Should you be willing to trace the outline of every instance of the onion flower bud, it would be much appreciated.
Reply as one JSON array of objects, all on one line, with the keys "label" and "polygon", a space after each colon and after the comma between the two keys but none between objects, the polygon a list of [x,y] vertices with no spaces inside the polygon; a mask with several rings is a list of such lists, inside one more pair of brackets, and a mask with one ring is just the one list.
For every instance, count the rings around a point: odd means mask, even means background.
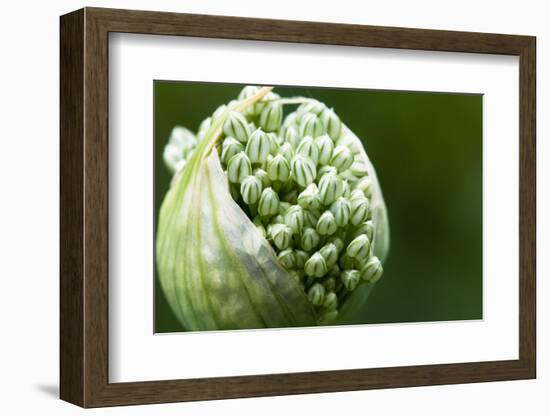
[{"label": "onion flower bud", "polygon": [[259,123],[260,127],[266,131],[270,132],[279,130],[282,122],[283,112],[282,105],[278,103],[268,103],[263,109],[260,114]]},{"label": "onion flower bud", "polygon": [[338,257],[338,251],[335,245],[331,243],[328,243],[319,250],[319,252],[323,257],[324,258],[328,268],[332,268],[337,263]]},{"label": "onion flower bud", "polygon": [[325,275],[328,271],[326,262],[322,255],[318,252],[316,252],[307,260],[304,266],[304,270],[306,275],[319,278]]},{"label": "onion flower bud", "polygon": [[302,137],[309,136],[315,138],[321,135],[325,132],[324,127],[320,119],[314,114],[310,113],[306,113],[301,119],[300,123],[299,132]]},{"label": "onion flower bud", "polygon": [[252,164],[262,163],[266,161],[270,152],[271,144],[270,140],[266,133],[260,129],[256,129],[250,136],[246,146],[246,153],[250,160]]},{"label": "onion flower bud", "polygon": [[288,248],[290,244],[292,236],[292,231],[289,227],[284,224],[276,224],[271,227],[270,231],[270,235],[272,239],[275,246],[281,250]]},{"label": "onion flower bud", "polygon": [[318,283],[314,283],[308,292],[308,296],[313,305],[318,306],[320,306],[324,304],[325,291],[324,287],[320,284]]},{"label": "onion flower bud", "polygon": [[[163,154],[164,160],[173,177],[158,216],[156,250],[157,276],[168,305],[185,331],[288,327],[354,323],[362,314],[372,286],[380,277],[389,247],[389,229],[387,212],[378,179],[361,140],[344,124],[345,114],[337,114],[320,101],[302,97],[281,98],[266,87],[247,86],[240,92],[239,99],[220,104],[212,115],[207,115],[196,134],[182,127],[174,127]],[[300,107],[285,115],[282,106],[296,104]]]},{"label": "onion flower bud", "polygon": [[334,150],[332,157],[330,161],[331,165],[338,169],[339,172],[343,172],[348,169],[352,165],[353,161],[353,157],[349,148],[345,146],[337,146]]},{"label": "onion flower bud", "polygon": [[276,215],[279,211],[280,201],[277,193],[270,187],[263,190],[258,205],[258,212],[261,216],[266,217]]},{"label": "onion flower bud", "polygon": [[296,260],[295,255],[292,249],[283,249],[277,256],[277,257],[281,265],[287,269],[292,269],[296,264]]},{"label": "onion flower bud", "polygon": [[317,145],[314,141],[310,136],[305,136],[301,141],[296,150],[296,154],[302,155],[306,157],[310,160],[316,165],[318,164],[319,160],[319,149]]},{"label": "onion flower bud", "polygon": [[251,164],[250,160],[244,152],[240,152],[234,156],[230,159],[227,165],[227,175],[230,182],[236,183],[240,183],[245,178],[250,175],[252,171]]},{"label": "onion flower bud", "polygon": [[348,224],[349,219],[350,215],[350,205],[348,201],[343,197],[339,197],[338,199],[331,204],[330,209],[334,216],[338,227],[343,227]]},{"label": "onion flower bud", "polygon": [[360,272],[357,270],[352,269],[354,270],[344,270],[341,275],[341,279],[344,285],[348,291],[354,291],[359,283],[360,279]]},{"label": "onion flower bud", "polygon": [[320,237],[316,230],[308,227],[303,230],[301,237],[301,247],[306,251],[310,251],[317,247],[320,242]]},{"label": "onion flower bud", "polygon": [[262,186],[261,182],[256,176],[250,175],[241,182],[240,191],[244,202],[248,204],[252,204],[256,203],[259,199],[261,195],[262,190]]},{"label": "onion flower bud", "polygon": [[292,159],[291,166],[293,176],[296,181],[300,186],[305,187],[311,183],[312,183],[315,178],[316,174],[316,170],[315,165],[311,160],[301,155],[297,155]]},{"label": "onion flower bud", "polygon": [[322,176],[319,182],[319,198],[322,204],[327,205],[332,204],[335,200],[343,195],[343,182],[338,176],[330,172]]},{"label": "onion flower bud", "polygon": [[290,177],[291,172],[289,163],[285,157],[281,154],[278,154],[271,159],[267,164],[267,170],[268,176],[271,181],[277,181],[286,182]]},{"label": "onion flower bud", "polygon": [[224,141],[222,147],[222,152],[221,159],[223,163],[227,164],[232,157],[241,152],[244,151],[244,146],[239,141],[232,137],[227,137]]},{"label": "onion flower bud", "polygon": [[250,133],[250,127],[247,121],[243,115],[239,112],[231,111],[228,116],[224,124],[223,129],[225,136],[233,137],[243,143],[247,143]]},{"label": "onion flower bud", "polygon": [[371,283],[374,283],[378,281],[382,275],[383,271],[382,265],[380,261],[376,256],[372,256],[366,263],[361,270],[361,278]]},{"label": "onion flower bud", "polygon": [[321,114],[321,120],[328,135],[334,142],[340,137],[342,130],[342,124],[340,119],[335,113],[333,109],[325,109]]},{"label": "onion flower bud", "polygon": [[297,203],[305,209],[318,209],[320,205],[320,201],[318,195],[318,190],[316,184],[312,183],[305,188],[297,197]]},{"label": "onion flower bud", "polygon": [[351,241],[346,250],[347,255],[353,258],[361,261],[367,258],[369,254],[370,248],[370,242],[366,235],[364,234],[357,237]]},{"label": "onion flower bud", "polygon": [[326,134],[323,134],[315,139],[315,143],[317,146],[319,153],[318,163],[323,165],[327,165],[330,161],[332,157],[334,146],[332,139]]},{"label": "onion flower bud", "polygon": [[352,198],[350,202],[351,211],[350,212],[350,221],[355,227],[368,219],[370,211],[370,204],[367,198]]},{"label": "onion flower bud", "polygon": [[316,228],[317,232],[321,235],[331,235],[335,233],[337,229],[336,221],[334,215],[329,211],[325,211],[320,217],[317,223]]}]

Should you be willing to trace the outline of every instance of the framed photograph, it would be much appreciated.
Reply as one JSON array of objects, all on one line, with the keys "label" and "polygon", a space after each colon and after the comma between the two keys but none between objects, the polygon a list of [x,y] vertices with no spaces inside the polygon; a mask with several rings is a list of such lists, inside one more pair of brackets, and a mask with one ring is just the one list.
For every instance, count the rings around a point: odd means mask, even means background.
[{"label": "framed photograph", "polygon": [[61,16],[61,145],[60,398],[83,407],[93,407],[525,379],[536,378],[535,287],[535,158],[535,37],[90,8]]}]

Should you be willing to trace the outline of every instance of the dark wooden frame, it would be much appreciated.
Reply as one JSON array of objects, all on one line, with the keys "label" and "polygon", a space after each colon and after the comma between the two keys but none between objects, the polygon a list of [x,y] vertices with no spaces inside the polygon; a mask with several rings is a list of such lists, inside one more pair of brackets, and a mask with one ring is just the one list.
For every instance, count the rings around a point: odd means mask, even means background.
[{"label": "dark wooden frame", "polygon": [[[60,395],[63,400],[85,407],[90,407],[339,391],[536,378],[535,276],[536,222],[535,64],[536,42],[534,37],[522,36],[335,24],[91,8],[85,8],[63,16],[60,20],[61,109],[60,248]],[[340,45],[511,55],[520,56],[520,142],[520,205],[519,332],[519,360],[345,370],[334,371],[127,383],[108,383],[108,36],[109,32],[117,32]]]}]

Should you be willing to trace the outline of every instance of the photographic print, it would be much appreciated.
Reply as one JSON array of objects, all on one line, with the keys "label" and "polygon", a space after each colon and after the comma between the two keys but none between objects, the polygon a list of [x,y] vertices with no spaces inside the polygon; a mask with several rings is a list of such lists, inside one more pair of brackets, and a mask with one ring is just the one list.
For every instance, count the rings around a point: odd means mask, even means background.
[{"label": "photographic print", "polygon": [[469,94],[279,86],[264,86],[155,80],[154,84],[155,232],[155,333],[195,331],[304,327],[331,325],[401,323],[482,319],[482,94]]}]

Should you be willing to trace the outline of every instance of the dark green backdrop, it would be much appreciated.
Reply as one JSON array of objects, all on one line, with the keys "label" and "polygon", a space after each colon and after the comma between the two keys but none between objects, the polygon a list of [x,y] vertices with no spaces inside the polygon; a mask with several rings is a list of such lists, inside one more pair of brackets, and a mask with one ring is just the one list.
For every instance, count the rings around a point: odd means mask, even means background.
[{"label": "dark green backdrop", "polygon": [[[300,95],[316,98],[333,107],[342,120],[362,139],[379,177],[389,213],[391,232],[391,247],[384,274],[371,295],[363,314],[357,323],[382,323],[482,319],[482,96],[464,94],[278,87],[274,90],[284,97]],[[243,86],[237,85],[156,81],[154,85],[155,109],[155,221],[171,177],[162,162],[162,151],[172,128],[177,124],[195,131],[202,120],[208,116],[221,104],[235,98]],[[156,278],[156,332],[182,331],[167,304]]]}]

